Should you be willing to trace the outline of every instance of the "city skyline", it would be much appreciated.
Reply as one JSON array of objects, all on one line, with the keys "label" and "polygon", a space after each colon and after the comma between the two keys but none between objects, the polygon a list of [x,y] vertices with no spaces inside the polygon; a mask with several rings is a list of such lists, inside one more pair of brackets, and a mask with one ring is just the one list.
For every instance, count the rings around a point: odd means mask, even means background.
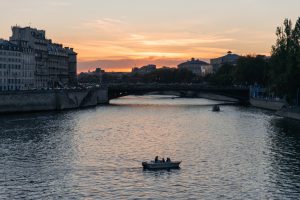
[{"label": "city skyline", "polygon": [[224,55],[229,50],[241,55],[252,54],[262,54],[269,55],[271,48],[276,39],[275,33],[276,27],[281,25],[284,18],[289,18],[295,21],[298,16],[297,9],[300,5],[300,1],[292,0],[287,2],[267,0],[263,1],[253,0],[246,0],[242,2],[235,0],[230,0],[225,2],[194,0],[185,1],[175,0],[166,0],[162,2],[154,1],[150,2],[133,0],[119,2],[115,0],[108,2],[92,0],[82,2],[78,0],[44,1],[29,0],[25,2],[14,0],[4,0],[2,6],[8,9],[3,9],[0,16],[4,20],[0,21],[1,31],[0,38],[8,39],[11,33],[10,27],[14,25],[37,27],[35,28],[47,30],[47,38],[52,38],[54,42],[60,43],[74,47],[78,55],[78,72],[86,71],[94,67],[101,67],[108,71],[129,71],[133,67],[153,63],[159,66],[165,65],[173,67],[181,62],[194,57],[206,60]]}]

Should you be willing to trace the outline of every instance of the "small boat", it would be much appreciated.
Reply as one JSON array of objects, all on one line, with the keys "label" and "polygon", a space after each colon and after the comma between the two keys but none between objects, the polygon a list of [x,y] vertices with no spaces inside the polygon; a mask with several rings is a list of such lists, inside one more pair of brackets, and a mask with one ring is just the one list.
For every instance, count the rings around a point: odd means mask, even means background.
[{"label": "small boat", "polygon": [[221,111],[220,110],[220,109],[219,105],[214,105],[212,109],[212,111],[217,112]]},{"label": "small boat", "polygon": [[153,170],[164,170],[175,169],[179,169],[180,167],[181,161],[172,161],[169,159],[166,160],[168,161],[158,160],[147,162],[142,162],[142,165],[144,169]]}]

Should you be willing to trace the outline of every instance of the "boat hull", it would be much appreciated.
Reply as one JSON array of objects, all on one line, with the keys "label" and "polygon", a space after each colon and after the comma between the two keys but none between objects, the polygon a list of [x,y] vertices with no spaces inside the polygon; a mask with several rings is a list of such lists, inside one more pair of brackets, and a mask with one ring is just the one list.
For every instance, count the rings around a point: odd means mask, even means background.
[{"label": "boat hull", "polygon": [[166,163],[161,162],[157,163],[151,162],[152,163],[144,162],[143,161],[142,165],[144,169],[153,170],[173,169],[179,169],[180,167],[180,165],[181,161],[179,162],[164,162]]}]

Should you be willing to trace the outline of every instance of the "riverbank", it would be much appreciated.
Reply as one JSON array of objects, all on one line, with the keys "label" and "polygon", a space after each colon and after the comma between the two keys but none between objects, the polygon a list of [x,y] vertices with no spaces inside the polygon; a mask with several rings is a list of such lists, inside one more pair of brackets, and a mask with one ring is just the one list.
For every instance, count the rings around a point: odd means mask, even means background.
[{"label": "riverbank", "polygon": [[233,103],[237,103],[239,102],[238,100],[234,98],[228,97],[221,95],[209,93],[199,93],[197,96],[197,97],[202,98],[208,99],[211,100],[220,101],[224,101]]},{"label": "riverbank", "polygon": [[278,114],[276,115],[283,117],[291,119],[300,120],[300,107],[289,107],[287,108],[283,108],[275,113]]},{"label": "riverbank", "polygon": [[0,113],[12,113],[25,112],[46,111],[61,110],[81,108],[95,106],[99,104],[103,104],[108,103],[108,96],[106,88],[90,88],[86,89],[74,89],[52,90],[42,90],[20,91],[14,91],[4,92],[0,93]]},{"label": "riverbank", "polygon": [[154,95],[172,95],[184,98],[201,98],[218,101],[223,101],[233,103],[239,103],[239,100],[234,98],[228,97],[227,96],[210,93],[202,92],[191,92],[193,91],[183,93],[172,91],[166,91],[162,92],[151,92],[147,94]]},{"label": "riverbank", "polygon": [[282,107],[286,105],[286,102],[280,100],[276,101],[278,100],[274,100],[259,98],[250,98],[250,104],[255,107],[269,110],[276,111],[280,110]]}]

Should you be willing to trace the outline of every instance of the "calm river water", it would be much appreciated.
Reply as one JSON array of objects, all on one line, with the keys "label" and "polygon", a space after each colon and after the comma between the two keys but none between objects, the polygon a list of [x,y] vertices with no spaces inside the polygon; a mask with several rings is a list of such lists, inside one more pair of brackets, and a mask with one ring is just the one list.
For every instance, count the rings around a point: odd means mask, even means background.
[{"label": "calm river water", "polygon": [[[175,199],[300,199],[300,122],[287,120],[274,116],[272,112],[257,109],[234,106],[221,106],[222,112],[216,113],[211,111],[211,105],[218,102],[202,99],[183,99],[164,96],[130,96],[112,101],[111,105],[74,111],[11,115],[0,116],[0,199]],[[153,159],[157,155],[182,161],[181,169],[168,171],[143,171],[140,161]]]}]

